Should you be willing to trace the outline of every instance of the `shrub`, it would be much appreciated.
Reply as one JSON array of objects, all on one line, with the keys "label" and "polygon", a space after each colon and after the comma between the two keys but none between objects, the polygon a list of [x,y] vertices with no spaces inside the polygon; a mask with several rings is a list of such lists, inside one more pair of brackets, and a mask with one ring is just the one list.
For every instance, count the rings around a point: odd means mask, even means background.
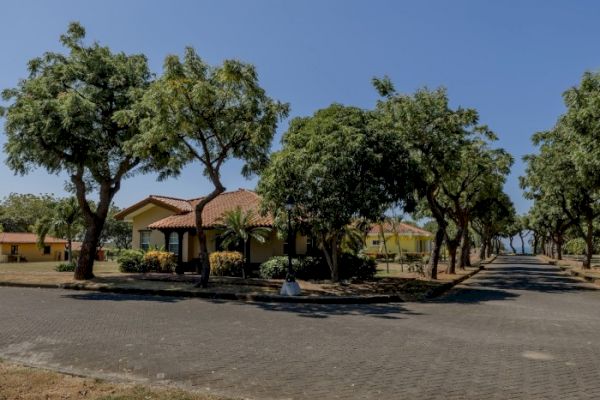
[{"label": "shrub", "polygon": [[222,252],[215,252],[211,253],[209,258],[211,274],[218,276],[242,276],[242,269],[244,265],[243,255],[238,252],[232,252],[224,251]]},{"label": "shrub", "polygon": [[136,273],[145,272],[145,267],[143,261],[144,253],[140,250],[123,250],[118,258],[119,268],[120,271],[126,273]]},{"label": "shrub", "polygon": [[[345,279],[355,278],[360,279],[372,279],[376,272],[376,263],[374,259],[365,255],[355,255],[348,253],[342,253],[339,260],[340,278]],[[306,256],[292,259],[292,268],[295,275],[298,279],[309,280],[309,279],[320,280],[330,279],[331,275],[329,267],[323,259],[319,257]],[[283,279],[287,276],[288,256],[276,256],[261,264],[259,272],[262,279]]]},{"label": "shrub", "polygon": [[157,250],[153,250],[145,253],[142,259],[144,272],[151,272],[170,273],[174,272],[177,265],[177,261],[176,256],[172,253],[164,251]]},{"label": "shrub", "polygon": [[60,272],[74,272],[75,270],[76,265],[73,263],[63,263],[61,264],[60,264],[55,267],[55,271]]},{"label": "shrub", "polygon": [[373,279],[377,271],[377,264],[375,260],[367,255],[361,254],[356,255],[348,253],[342,253],[342,254],[339,260],[339,269],[340,279],[348,279],[355,278],[361,280]]}]

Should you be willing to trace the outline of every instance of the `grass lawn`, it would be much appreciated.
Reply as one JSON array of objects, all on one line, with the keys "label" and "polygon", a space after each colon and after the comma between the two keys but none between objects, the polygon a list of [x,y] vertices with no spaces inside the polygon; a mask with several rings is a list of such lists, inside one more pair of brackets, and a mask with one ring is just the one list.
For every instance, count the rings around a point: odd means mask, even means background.
[{"label": "grass lawn", "polygon": [[217,397],[192,393],[174,389],[147,387],[132,384],[114,383],[96,379],[77,377],[45,370],[25,367],[0,360],[0,399],[46,400],[71,399],[121,400],[217,400]]},{"label": "grass lawn", "polygon": [[[53,261],[55,262],[33,262],[11,263],[0,263],[0,273],[5,273],[32,272],[30,273],[39,272],[55,272],[54,268],[63,262]],[[118,265],[116,261],[106,261],[102,262],[98,261],[94,263],[94,273],[106,274],[119,273]],[[69,274],[66,271],[65,274]]]}]

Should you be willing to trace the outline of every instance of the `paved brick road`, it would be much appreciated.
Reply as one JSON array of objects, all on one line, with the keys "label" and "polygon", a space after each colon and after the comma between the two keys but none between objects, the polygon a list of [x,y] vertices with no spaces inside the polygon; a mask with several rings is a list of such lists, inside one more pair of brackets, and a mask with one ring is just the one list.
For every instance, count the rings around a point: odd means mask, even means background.
[{"label": "paved brick road", "polygon": [[173,382],[189,388],[232,396],[266,399],[600,399],[600,292],[588,285],[562,275],[553,267],[536,264],[533,258],[505,257],[436,302],[362,306],[257,304],[51,290],[0,288],[0,357],[76,372],[104,376],[126,375],[133,379]]}]

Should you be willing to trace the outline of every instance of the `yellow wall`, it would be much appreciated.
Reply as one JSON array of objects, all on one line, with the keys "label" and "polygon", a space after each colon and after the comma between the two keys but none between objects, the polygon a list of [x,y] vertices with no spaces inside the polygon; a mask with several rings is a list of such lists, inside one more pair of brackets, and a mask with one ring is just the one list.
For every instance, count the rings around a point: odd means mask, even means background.
[{"label": "yellow wall", "polygon": [[[51,248],[50,254],[44,255],[43,253],[43,249],[38,248],[37,244],[27,243],[29,244],[20,244],[14,243],[19,246],[19,254],[29,262],[48,261],[62,261],[64,258],[65,244],[48,244]],[[1,249],[1,253],[3,256],[7,256],[11,254],[11,248],[12,244],[3,243]],[[2,259],[6,257],[0,257]]]},{"label": "yellow wall", "polygon": [[[157,206],[153,206],[137,215],[132,218],[132,227],[133,231],[132,248],[136,249],[140,249],[140,231],[148,230],[150,224],[173,214],[173,212]],[[278,238],[274,230],[265,243],[260,243],[251,239],[250,248],[250,262],[255,263],[260,263],[265,261],[274,256],[279,256],[284,254],[284,241]],[[183,261],[186,262],[198,257],[199,251],[199,246],[197,236],[186,232],[183,238]],[[165,246],[165,241],[164,234],[158,230],[151,230],[150,247],[161,247]],[[211,253],[216,250],[216,238],[219,232],[214,230],[206,230],[208,252]],[[297,254],[306,254],[306,236],[297,236],[296,241],[296,250]]]},{"label": "yellow wall", "polygon": [[[149,209],[133,217],[133,227],[132,248],[136,249],[140,249],[140,231],[148,230],[148,225],[174,214],[173,212],[164,208],[156,206],[154,206]],[[163,232],[156,230],[152,230],[150,240],[150,247],[156,247],[160,248],[165,246],[165,238]]]},{"label": "yellow wall", "polygon": [[[416,236],[400,235],[400,244],[403,253],[426,253],[430,251],[431,237],[423,236]],[[373,241],[378,241],[381,243],[381,234],[368,234],[366,241],[366,252],[373,253],[382,252],[383,248],[382,244],[373,244]],[[399,254],[396,237],[392,234],[385,234],[386,244],[388,253]]]}]

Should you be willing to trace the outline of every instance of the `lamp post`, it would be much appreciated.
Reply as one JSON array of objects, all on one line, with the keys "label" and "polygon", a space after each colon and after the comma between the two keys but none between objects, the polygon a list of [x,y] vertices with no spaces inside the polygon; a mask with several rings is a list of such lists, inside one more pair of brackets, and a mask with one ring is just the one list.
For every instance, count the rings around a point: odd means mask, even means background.
[{"label": "lamp post", "polygon": [[301,290],[299,284],[296,282],[292,266],[292,249],[296,246],[293,246],[295,238],[292,233],[291,218],[291,214],[295,205],[292,197],[288,196],[286,200],[285,209],[286,209],[288,221],[287,226],[288,259],[288,264],[286,278],[280,292],[281,295],[290,296],[296,296],[300,294]]}]

